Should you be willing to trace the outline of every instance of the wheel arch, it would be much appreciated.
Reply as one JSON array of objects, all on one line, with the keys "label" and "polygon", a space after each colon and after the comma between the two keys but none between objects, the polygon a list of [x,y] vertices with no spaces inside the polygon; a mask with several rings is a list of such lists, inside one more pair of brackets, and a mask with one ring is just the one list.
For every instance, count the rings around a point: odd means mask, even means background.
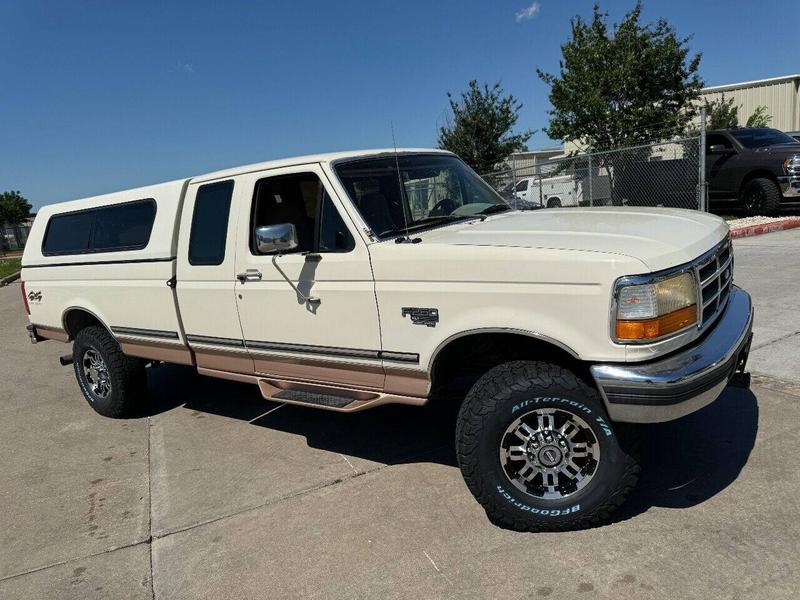
[{"label": "wheel arch", "polygon": [[451,335],[440,343],[430,357],[427,368],[431,383],[431,393],[440,388],[449,380],[464,376],[467,380],[476,379],[484,372],[500,363],[520,359],[545,359],[549,361],[575,366],[591,379],[587,368],[581,361],[579,354],[569,346],[551,337],[535,332],[510,328],[493,327],[468,330]]},{"label": "wheel arch", "polygon": [[739,186],[738,195],[741,196],[747,184],[754,179],[759,178],[764,178],[769,179],[778,186],[779,184],[776,175],[771,170],[765,169],[756,169],[746,173],[742,178]]},{"label": "wheel arch", "polygon": [[67,333],[69,341],[73,340],[80,331],[86,327],[96,325],[102,327],[114,337],[110,327],[99,317],[93,311],[81,306],[70,306],[62,313],[62,325],[65,332]]}]

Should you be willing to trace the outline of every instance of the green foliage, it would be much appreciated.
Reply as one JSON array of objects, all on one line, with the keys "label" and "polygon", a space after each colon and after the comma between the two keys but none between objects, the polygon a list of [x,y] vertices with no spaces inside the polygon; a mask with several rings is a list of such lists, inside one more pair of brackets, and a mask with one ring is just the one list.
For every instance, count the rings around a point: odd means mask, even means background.
[{"label": "green foliage", "polygon": [[[740,105],[734,104],[734,98],[730,98],[726,99],[723,93],[719,100],[713,101],[704,100],[703,106],[706,110],[707,114],[707,129],[723,129],[739,127],[740,125],[738,115]],[[762,105],[757,107],[747,120],[744,127],[768,127],[772,117],[767,112],[767,107]]]},{"label": "green foliage", "polygon": [[745,127],[768,127],[770,122],[772,119],[771,115],[767,114],[767,107],[763,105],[759,105],[746,121]]},{"label": "green foliage", "polygon": [[734,104],[734,98],[726,99],[723,93],[719,100],[710,102],[705,99],[703,105],[706,111],[706,125],[707,129],[722,129],[738,127],[738,106]]},{"label": "green foliage", "polygon": [[21,223],[30,216],[31,204],[21,195],[19,191],[7,191],[0,194],[0,224],[16,225]]},{"label": "green foliage", "polygon": [[458,155],[471,167],[480,174],[492,171],[513,152],[527,150],[526,141],[535,133],[530,130],[515,134],[511,132],[518,120],[518,114],[523,105],[512,95],[504,95],[501,85],[497,83],[490,87],[486,84],[481,88],[476,81],[471,80],[467,91],[461,93],[460,101],[456,101],[451,93],[447,93],[453,119],[439,129],[438,146]]},{"label": "green foliage", "polygon": [[21,258],[8,258],[6,259],[0,258],[0,279],[8,276],[20,271],[21,267]]},{"label": "green foliage", "polygon": [[690,56],[687,38],[678,37],[673,27],[662,19],[653,24],[640,23],[642,5],[638,2],[619,24],[608,27],[608,15],[595,5],[590,23],[577,16],[571,20],[571,39],[563,45],[559,74],[551,74],[537,68],[538,75],[550,88],[549,99],[552,105],[549,124],[545,130],[551,138],[586,143],[598,150],[652,142],[683,133],[696,112],[695,103],[703,84],[698,74],[701,55]]}]

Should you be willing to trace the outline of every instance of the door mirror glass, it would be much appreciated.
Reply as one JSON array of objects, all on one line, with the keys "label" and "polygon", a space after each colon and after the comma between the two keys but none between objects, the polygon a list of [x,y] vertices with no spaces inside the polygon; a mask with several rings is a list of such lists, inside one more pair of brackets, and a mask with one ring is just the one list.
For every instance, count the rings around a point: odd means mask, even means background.
[{"label": "door mirror glass", "polygon": [[254,231],[255,241],[257,249],[260,254],[269,254],[277,252],[284,252],[293,250],[299,246],[295,225],[290,223],[282,223],[278,224],[262,226],[256,227]]}]

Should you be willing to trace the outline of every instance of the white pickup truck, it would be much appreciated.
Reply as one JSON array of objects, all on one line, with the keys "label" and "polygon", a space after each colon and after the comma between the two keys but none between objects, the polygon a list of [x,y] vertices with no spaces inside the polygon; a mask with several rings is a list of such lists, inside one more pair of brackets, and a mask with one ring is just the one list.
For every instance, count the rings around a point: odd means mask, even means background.
[{"label": "white pickup truck", "polygon": [[609,515],[634,487],[639,470],[635,449],[620,423],[652,423],[679,418],[714,401],[729,381],[744,385],[753,314],[749,295],[733,285],[733,256],[726,223],[715,216],[685,210],[613,208],[515,211],[455,155],[433,149],[324,154],[251,165],[158,185],[43,207],[36,216],[23,257],[22,286],[31,339],[74,342],[70,357],[82,394],[98,413],[114,417],[142,414],[149,365],[162,362],[193,365],[200,374],[256,384],[266,399],[349,413],[391,403],[461,402],[455,436],[458,461],[469,488],[494,522],[522,530],[555,530],[591,526]]}]

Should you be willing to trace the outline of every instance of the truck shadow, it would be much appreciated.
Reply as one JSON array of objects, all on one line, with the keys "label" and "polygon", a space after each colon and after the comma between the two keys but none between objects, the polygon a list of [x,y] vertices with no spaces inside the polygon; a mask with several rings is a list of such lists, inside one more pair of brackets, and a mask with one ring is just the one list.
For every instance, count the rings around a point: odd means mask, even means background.
[{"label": "truck shadow", "polygon": [[614,516],[614,521],[621,521],[646,511],[652,506],[671,508],[685,508],[699,504],[714,496],[735,481],[747,461],[754,446],[757,432],[759,411],[756,397],[750,390],[728,387],[715,402],[701,410],[679,420],[662,424],[642,426],[640,432],[642,439],[642,472],[638,486],[627,502]]},{"label": "truck shadow", "polygon": [[[310,447],[389,465],[423,462],[433,462],[457,468],[454,444],[455,420],[458,408],[456,402],[420,407],[387,405],[362,412],[346,414],[299,406],[285,405],[263,399],[255,386],[203,377],[189,367],[165,366],[150,373],[151,416],[182,406],[186,409],[246,421],[252,425],[303,436]],[[727,388],[718,400],[700,411],[674,422],[640,427],[642,472],[639,484],[623,507],[614,514],[613,521],[620,522],[647,511],[650,507],[685,508],[702,503],[720,492],[734,481],[747,461],[754,445],[758,426],[758,409],[756,397],[750,390]]]}]

